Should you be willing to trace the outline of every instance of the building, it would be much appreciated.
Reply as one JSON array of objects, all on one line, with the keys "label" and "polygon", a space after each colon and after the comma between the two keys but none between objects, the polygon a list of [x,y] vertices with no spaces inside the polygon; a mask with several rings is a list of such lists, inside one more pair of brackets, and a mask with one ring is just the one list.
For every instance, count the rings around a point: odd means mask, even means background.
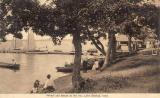
[{"label": "building", "polygon": [[[117,44],[117,51],[125,52],[129,52],[128,43],[128,36],[127,35],[119,34],[116,36]],[[132,40],[131,46],[133,51],[137,51],[138,49],[143,47],[143,41],[135,38],[136,37],[132,37],[131,42]]]}]

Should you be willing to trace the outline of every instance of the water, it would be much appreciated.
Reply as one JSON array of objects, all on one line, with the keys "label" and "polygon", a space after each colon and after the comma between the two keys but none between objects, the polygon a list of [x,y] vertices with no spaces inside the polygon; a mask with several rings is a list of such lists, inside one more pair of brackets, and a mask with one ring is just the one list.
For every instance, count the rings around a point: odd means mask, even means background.
[{"label": "water", "polygon": [[[1,76],[0,83],[0,93],[27,93],[32,87],[35,80],[38,79],[41,81],[45,81],[45,79],[46,75],[50,73],[53,77],[55,79],[62,76],[66,75],[67,74],[55,72],[57,71],[56,70],[55,67],[60,66],[64,66],[65,62],[72,62],[74,57],[73,55],[64,55],[46,54],[24,54],[0,53],[0,62],[5,62],[12,63],[11,59],[15,59],[17,63],[21,64],[21,67],[19,71],[15,72],[13,70],[5,69],[0,68],[0,78]],[[72,44],[72,40],[70,39],[68,40],[64,40],[60,46],[55,46],[51,40],[42,40],[36,41],[36,48],[39,49],[44,49],[44,51],[47,45],[48,50],[51,51],[55,50],[68,51],[72,51],[74,48]],[[13,48],[12,41],[8,41],[4,43],[1,43],[0,46],[0,50],[6,50],[11,49],[12,46]],[[95,48],[94,46],[89,43],[91,42],[87,42],[86,46],[82,44],[82,47],[83,51],[84,51],[91,48]],[[24,43],[23,46],[24,48],[25,46],[26,41],[24,41],[23,39],[22,43]]]},{"label": "water", "polygon": [[15,71],[8,69],[0,68],[0,78],[1,76],[0,83],[0,93],[27,93],[31,89],[33,84],[36,79],[38,79],[41,81],[45,81],[46,76],[47,74],[51,74],[53,77],[55,79],[62,76],[66,75],[67,74],[56,72],[56,71],[55,67],[60,66],[64,66],[65,62],[72,62],[73,60],[73,55],[57,55],[49,54],[45,55],[31,54],[17,54],[1,53],[0,56],[0,61],[3,62],[11,62],[12,59],[15,58],[16,62],[20,64],[21,64],[21,66],[20,70],[15,72]]}]

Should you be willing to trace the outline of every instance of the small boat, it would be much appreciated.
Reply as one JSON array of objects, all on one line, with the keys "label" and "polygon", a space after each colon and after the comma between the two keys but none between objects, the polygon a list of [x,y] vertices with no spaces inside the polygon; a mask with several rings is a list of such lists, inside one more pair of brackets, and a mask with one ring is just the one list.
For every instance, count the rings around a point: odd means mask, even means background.
[{"label": "small boat", "polygon": [[48,54],[49,52],[48,51],[40,50],[30,50],[24,53],[29,54]]},{"label": "small boat", "polygon": [[20,64],[14,64],[4,63],[0,63],[0,67],[5,68],[14,69],[15,70],[19,70],[20,68]]},{"label": "small boat", "polygon": [[[69,73],[73,71],[73,66],[69,66],[71,67],[56,67],[57,71],[58,72],[62,72]],[[93,66],[87,66],[87,70],[91,70]],[[83,70],[83,67],[81,67],[80,70]]]},{"label": "small boat", "polygon": [[58,73],[59,72],[64,72],[69,73],[73,71],[73,67],[56,67]]},{"label": "small boat", "polygon": [[[65,64],[64,67],[56,67],[57,71],[58,72],[62,72],[69,73],[73,71],[73,68],[74,64],[72,63],[68,64]],[[87,64],[87,70],[92,70],[93,66],[95,62],[95,60],[93,59],[88,59]],[[80,69],[80,70],[84,70],[83,66],[81,64]]]}]

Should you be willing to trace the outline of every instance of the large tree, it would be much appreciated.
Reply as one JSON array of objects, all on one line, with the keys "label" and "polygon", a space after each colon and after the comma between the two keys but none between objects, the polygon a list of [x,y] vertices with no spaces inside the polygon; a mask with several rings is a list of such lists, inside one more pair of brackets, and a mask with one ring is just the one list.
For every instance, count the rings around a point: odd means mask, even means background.
[{"label": "large tree", "polygon": [[67,1],[59,0],[54,0],[52,4],[50,5],[40,5],[38,1],[36,0],[11,0],[7,2],[4,1],[9,8],[12,14],[8,17],[6,19],[8,22],[10,26],[9,30],[11,30],[15,32],[22,31],[23,29],[27,31],[30,27],[36,34],[43,35],[47,35],[52,37],[54,43],[57,44],[67,35],[69,34],[73,36],[73,43],[75,50],[75,55],[73,71],[72,81],[74,89],[77,91],[80,89],[81,78],[80,73],[81,60],[82,48],[81,43],[85,41],[86,37],[84,37],[86,20],[85,19],[83,9],[88,9],[89,5],[87,4],[91,1],[87,0],[65,0]]},{"label": "large tree", "polygon": [[[149,28],[155,28],[157,24],[155,20],[157,19],[157,14],[154,12],[157,12],[155,5],[149,4],[142,1],[144,0],[99,0],[95,0],[93,1],[97,2],[95,6],[97,8],[93,11],[92,15],[96,15],[94,16],[99,17],[101,18],[96,18],[96,22],[94,23],[98,23],[98,26],[102,29],[108,33],[108,48],[106,52],[106,56],[104,65],[102,68],[102,70],[106,68],[106,66],[110,65],[113,60],[114,60],[115,54],[116,45],[115,36],[116,33],[122,33],[128,35],[129,35],[129,46],[132,46],[131,45],[131,37],[133,36],[137,37],[141,32],[140,29],[145,26],[145,27],[147,26]],[[136,23],[135,21],[136,19]],[[130,48],[132,47],[128,47]],[[151,15],[152,14],[154,15]],[[98,15],[100,16],[97,16]]]}]

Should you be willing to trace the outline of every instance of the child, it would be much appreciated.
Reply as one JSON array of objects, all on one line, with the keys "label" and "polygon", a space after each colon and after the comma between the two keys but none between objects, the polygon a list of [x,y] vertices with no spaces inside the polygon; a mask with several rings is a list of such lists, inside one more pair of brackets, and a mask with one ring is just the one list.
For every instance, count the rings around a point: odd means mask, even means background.
[{"label": "child", "polygon": [[39,85],[40,85],[40,81],[38,80],[37,79],[34,83],[33,87],[31,91],[31,93],[38,93]]}]

